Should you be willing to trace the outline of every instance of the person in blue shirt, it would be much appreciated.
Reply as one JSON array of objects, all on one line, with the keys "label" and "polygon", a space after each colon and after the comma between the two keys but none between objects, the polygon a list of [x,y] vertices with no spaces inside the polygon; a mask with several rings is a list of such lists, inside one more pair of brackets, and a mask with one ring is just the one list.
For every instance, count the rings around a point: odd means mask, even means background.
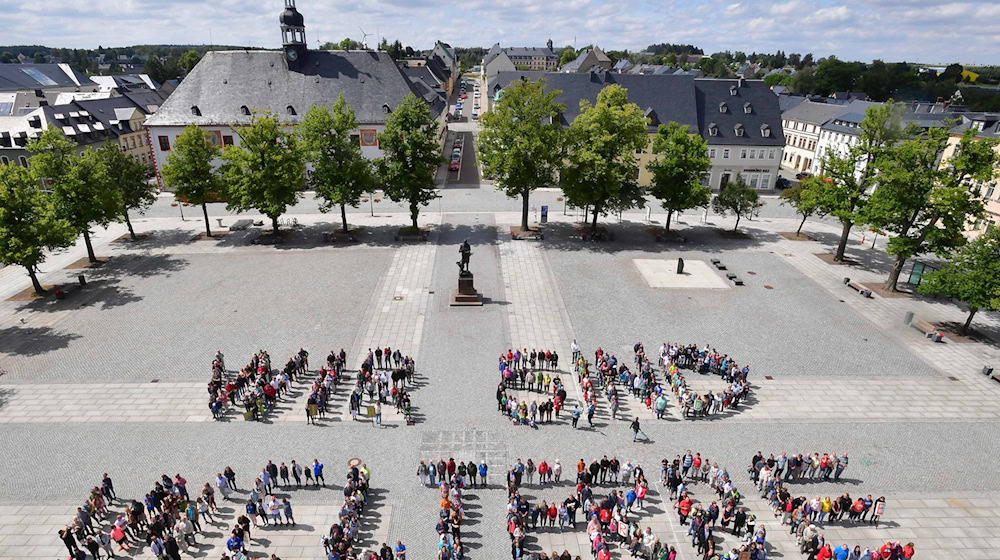
[{"label": "person in blue shirt", "polygon": [[230,538],[227,541],[227,549],[231,552],[243,551],[243,543],[241,538],[237,534],[232,534]]},{"label": "person in blue shirt", "polygon": [[323,475],[323,469],[324,465],[317,460],[319,459],[314,459],[314,462],[312,466],[313,473],[315,480],[316,485],[320,485],[322,480],[322,486],[326,487],[325,486],[325,479]]},{"label": "person in blue shirt", "polygon": [[395,556],[397,560],[405,560],[406,554],[406,547],[401,541],[397,540],[397,544],[395,548]]},{"label": "person in blue shirt", "polygon": [[479,474],[481,478],[481,483],[482,487],[487,487],[487,479],[488,467],[484,460],[479,466]]},{"label": "person in blue shirt", "polygon": [[833,555],[836,560],[847,560],[850,553],[850,550],[846,544],[843,544],[835,549],[834,548]]}]

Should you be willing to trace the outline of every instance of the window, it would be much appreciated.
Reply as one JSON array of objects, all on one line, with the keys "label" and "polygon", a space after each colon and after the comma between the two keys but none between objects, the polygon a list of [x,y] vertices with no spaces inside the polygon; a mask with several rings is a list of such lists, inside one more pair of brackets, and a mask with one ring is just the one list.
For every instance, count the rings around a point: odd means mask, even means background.
[{"label": "window", "polygon": [[233,136],[229,135],[224,135],[223,138],[223,145],[226,146],[232,146],[233,144]]},{"label": "window", "polygon": [[719,107],[720,114],[721,113],[726,113],[727,111],[727,103],[725,102],[720,102]]},{"label": "window", "polygon": [[770,175],[768,174],[764,174],[761,179],[760,186],[762,189],[766,189],[771,187],[770,180]]},{"label": "window", "polygon": [[730,155],[730,150],[728,149],[724,149],[723,152],[723,159],[728,159]]},{"label": "window", "polygon": [[741,149],[741,152],[740,159],[747,159],[747,150],[745,149]]},{"label": "window", "polygon": [[758,181],[758,175],[756,174],[751,174],[749,177],[748,185],[749,183],[750,188],[755,189],[757,189]]},{"label": "window", "polygon": [[250,112],[249,108],[245,105],[244,105],[240,107],[241,114],[248,116],[252,113]]},{"label": "window", "polygon": [[28,167],[28,161],[26,157],[24,156],[19,156],[19,161],[22,166],[26,168]]},{"label": "window", "polygon": [[752,105],[748,102],[747,101],[744,105],[744,110],[745,114],[751,114],[752,112]]},{"label": "window", "polygon": [[763,149],[760,149],[758,152],[758,159],[764,159],[764,153],[765,153]]},{"label": "window", "polygon": [[749,159],[755,159],[755,150],[752,150],[752,148],[749,152]]},{"label": "window", "polygon": [[709,150],[709,158],[714,159],[716,156],[716,148],[715,150],[714,148]]},{"label": "window", "polygon": [[768,158],[772,160],[775,159],[776,150],[773,149],[769,151]]},{"label": "window", "polygon": [[736,136],[741,137],[744,135],[744,128],[742,124],[738,123],[734,126],[734,129]]},{"label": "window", "polygon": [[220,147],[222,144],[222,137],[221,132],[217,131],[209,131],[209,135],[213,146]]},{"label": "window", "polygon": [[992,183],[988,185],[984,198],[988,200],[992,198],[994,193],[995,187],[996,186]]},{"label": "window", "polygon": [[2,163],[4,165],[8,165],[10,161],[7,156],[4,156],[0,157],[0,163]]},{"label": "window", "polygon": [[295,115],[297,114],[293,106],[290,105],[286,107],[286,110],[289,115]]},{"label": "window", "polygon": [[169,136],[159,136],[158,138],[159,146],[161,151],[169,151],[170,149]]},{"label": "window", "polygon": [[190,108],[192,115],[197,116],[201,116],[201,112],[198,106],[195,105]]},{"label": "window", "polygon": [[136,146],[136,140],[134,136],[129,139],[130,148],[134,149]]}]

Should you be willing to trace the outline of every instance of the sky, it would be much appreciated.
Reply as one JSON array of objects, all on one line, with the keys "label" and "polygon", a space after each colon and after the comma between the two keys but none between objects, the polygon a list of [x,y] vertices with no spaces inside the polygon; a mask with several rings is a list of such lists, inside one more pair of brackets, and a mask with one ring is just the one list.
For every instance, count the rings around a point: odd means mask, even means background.
[{"label": "sky", "polygon": [[[480,0],[296,0],[305,18],[307,39],[311,46],[348,37],[375,45],[381,36],[420,48],[430,48],[437,39],[455,46],[543,46],[550,37],[557,46],[596,44],[606,50],[640,50],[651,43],[691,43],[710,53],[722,50],[813,53],[816,58],[833,54],[844,60],[916,61],[926,63],[1000,64],[1000,0],[961,2],[924,0]],[[223,44],[280,47],[277,19],[285,0],[47,0],[40,2],[0,0],[0,44],[41,44],[52,47],[90,48],[139,44]]]}]

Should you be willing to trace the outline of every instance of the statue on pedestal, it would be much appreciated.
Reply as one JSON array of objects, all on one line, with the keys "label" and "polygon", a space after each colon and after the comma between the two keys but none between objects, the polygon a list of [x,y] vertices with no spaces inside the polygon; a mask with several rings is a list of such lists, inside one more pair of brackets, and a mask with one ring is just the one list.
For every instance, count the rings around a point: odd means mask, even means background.
[{"label": "statue on pedestal", "polygon": [[469,263],[471,254],[471,249],[467,239],[460,245],[459,251],[461,260],[456,262],[459,268],[460,276],[472,274],[469,270]]},{"label": "statue on pedestal", "polygon": [[453,294],[451,300],[451,306],[481,306],[483,303],[482,295],[477,292],[474,286],[474,276],[469,269],[469,263],[472,252],[467,239],[460,245],[459,250],[461,260],[456,262],[459,269],[458,288]]}]

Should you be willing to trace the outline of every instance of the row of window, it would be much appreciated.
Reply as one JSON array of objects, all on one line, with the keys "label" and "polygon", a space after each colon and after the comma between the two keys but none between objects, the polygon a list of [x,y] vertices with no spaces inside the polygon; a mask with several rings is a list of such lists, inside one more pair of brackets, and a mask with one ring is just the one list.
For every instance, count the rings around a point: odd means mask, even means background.
[{"label": "row of window", "polygon": [[[764,190],[773,188],[771,181],[771,177],[770,173],[751,172],[740,172],[739,174],[747,185],[753,189]],[[732,181],[732,173],[728,171],[722,173],[719,188],[722,189]],[[711,184],[712,176],[710,173],[708,176],[709,184]]]},{"label": "row of window", "polygon": [[[361,129],[359,134],[351,135],[352,140],[359,143],[362,146],[378,147],[378,131],[375,129]],[[211,140],[213,145],[222,147],[234,145],[234,139],[232,135],[224,135],[218,131],[209,131]],[[170,150],[170,137],[165,135],[161,135],[157,137],[160,150],[164,152]]]},{"label": "row of window", "polygon": [[134,135],[127,138],[123,137],[121,143],[123,150],[128,149],[134,149],[137,147],[141,147],[144,145],[144,141],[142,135]]},{"label": "row of window", "polygon": [[[765,160],[765,149],[740,148],[740,159],[756,159]],[[775,160],[777,149],[771,149],[766,151],[766,159]],[[730,149],[725,147],[722,151],[722,159],[730,159]],[[711,148],[708,154],[710,159],[715,159],[718,151],[714,148]]]},{"label": "row of window", "polygon": [[782,123],[784,128],[794,130],[800,130],[804,132],[815,133],[817,129],[817,125],[796,121],[787,120],[783,120]]},{"label": "row of window", "polygon": [[805,137],[792,135],[788,135],[786,138],[786,145],[797,147],[809,150],[814,150],[816,146],[816,140],[808,139]]},{"label": "row of window", "polygon": [[[18,161],[22,167],[28,167],[28,159],[24,156],[19,156]],[[11,160],[6,156],[0,156],[0,164],[6,165],[10,164]]]}]

